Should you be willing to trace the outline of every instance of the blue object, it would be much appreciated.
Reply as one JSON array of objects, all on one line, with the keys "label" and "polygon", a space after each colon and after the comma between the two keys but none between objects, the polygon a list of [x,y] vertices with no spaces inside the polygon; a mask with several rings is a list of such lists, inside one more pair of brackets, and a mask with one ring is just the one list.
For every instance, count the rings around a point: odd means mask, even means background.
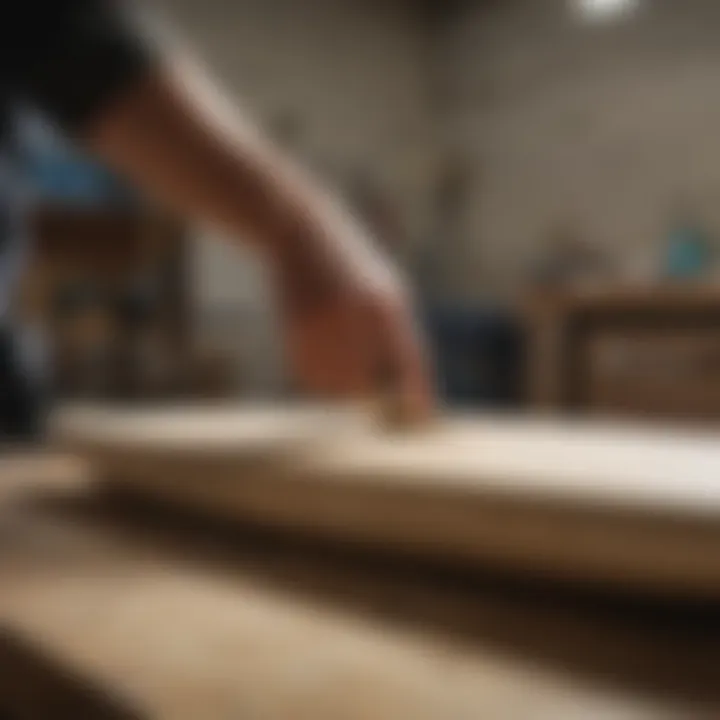
[{"label": "blue object", "polygon": [[23,114],[18,121],[18,146],[24,173],[34,197],[46,201],[86,205],[111,204],[125,204],[132,201],[134,194],[127,185],[105,167],[82,153],[70,144],[50,126],[33,115]]},{"label": "blue object", "polygon": [[41,156],[32,160],[29,169],[30,180],[34,193],[47,200],[89,204],[99,204],[121,202],[128,202],[133,196],[127,187],[103,167],[91,162],[72,157]]},{"label": "blue object", "polygon": [[705,273],[711,264],[712,260],[709,244],[702,233],[689,226],[676,229],[670,235],[666,252],[665,263],[665,274],[671,278],[684,279],[695,278]]}]

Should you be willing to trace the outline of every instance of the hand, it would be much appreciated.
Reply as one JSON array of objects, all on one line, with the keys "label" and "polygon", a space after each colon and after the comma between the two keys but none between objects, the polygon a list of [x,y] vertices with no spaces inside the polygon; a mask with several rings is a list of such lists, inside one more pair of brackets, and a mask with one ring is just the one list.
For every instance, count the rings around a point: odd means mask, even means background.
[{"label": "hand", "polygon": [[340,398],[374,399],[389,390],[402,417],[411,421],[423,421],[433,412],[434,397],[427,366],[428,362],[415,326],[412,309],[401,281],[386,262],[354,266],[339,286],[310,303],[294,300],[292,294],[284,302],[284,317],[288,355],[296,380],[303,389],[321,397]]}]

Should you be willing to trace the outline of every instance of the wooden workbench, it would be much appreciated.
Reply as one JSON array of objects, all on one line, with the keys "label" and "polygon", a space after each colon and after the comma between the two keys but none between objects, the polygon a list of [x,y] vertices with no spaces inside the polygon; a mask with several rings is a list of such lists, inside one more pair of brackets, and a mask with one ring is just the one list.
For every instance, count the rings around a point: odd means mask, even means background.
[{"label": "wooden workbench", "polygon": [[89,498],[80,482],[69,499],[48,503],[15,491],[0,504],[0,706],[18,720],[44,718],[210,720],[236,719],[293,720],[454,720],[484,718],[523,720],[587,720],[596,716],[624,720],[701,719],[717,707],[718,644],[707,633],[686,633],[666,622],[647,625],[648,612],[628,616],[585,610],[561,599],[483,590],[441,589],[438,584],[337,559],[317,559],[285,548],[182,530],[157,518],[133,517]]},{"label": "wooden workbench", "polygon": [[642,418],[646,420],[715,423],[720,417],[720,292],[714,283],[704,284],[666,283],[646,286],[610,285],[534,293],[526,298],[524,314],[528,339],[526,377],[528,400],[535,409],[560,413]]}]

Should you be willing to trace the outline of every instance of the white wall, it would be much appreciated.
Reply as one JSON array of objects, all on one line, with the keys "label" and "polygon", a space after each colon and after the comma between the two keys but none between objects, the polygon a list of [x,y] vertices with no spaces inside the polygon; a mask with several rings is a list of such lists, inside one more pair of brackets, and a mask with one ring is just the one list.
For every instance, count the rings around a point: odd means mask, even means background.
[{"label": "white wall", "polygon": [[[226,89],[261,123],[288,111],[300,114],[305,129],[300,149],[303,158],[327,177],[354,167],[370,168],[398,202],[410,233],[418,237],[424,225],[425,192],[431,155],[422,58],[424,40],[412,0],[157,0],[157,4],[216,74]],[[206,335],[212,342],[230,342],[245,356],[243,372],[254,386],[267,389],[277,381],[277,367],[272,363],[278,341],[268,329],[268,300],[257,265],[203,232],[196,263],[199,307]]]},{"label": "white wall", "polygon": [[638,15],[624,22],[600,27],[580,26],[568,11],[569,0],[507,0],[493,3],[468,3],[442,38],[445,79],[452,107],[444,134],[470,158],[475,170],[473,196],[465,216],[470,272],[465,281],[477,292],[482,288],[509,293],[518,287],[525,265],[543,237],[556,224],[569,222],[593,240],[610,247],[625,265],[654,249],[674,204],[685,201],[716,230],[720,230],[720,3],[710,0],[646,0]]}]

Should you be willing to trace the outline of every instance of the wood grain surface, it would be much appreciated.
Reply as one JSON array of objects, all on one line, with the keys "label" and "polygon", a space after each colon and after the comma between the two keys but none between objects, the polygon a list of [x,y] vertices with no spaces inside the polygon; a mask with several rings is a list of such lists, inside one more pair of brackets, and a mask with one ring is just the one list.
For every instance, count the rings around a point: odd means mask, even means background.
[{"label": "wood grain surface", "polygon": [[[212,542],[162,527],[161,519],[135,521],[85,499],[86,488],[79,485],[67,503],[8,500],[0,508],[0,628],[0,709],[8,707],[17,719],[58,717],[111,718],[314,720],[471,720],[488,717],[502,720],[586,720],[599,717],[620,720],[703,718],[715,705],[712,691],[717,645],[697,635],[693,643],[660,627],[642,630],[630,621],[590,615],[536,597],[503,599],[491,593],[443,593],[437,585],[349,567],[347,562],[321,562],[284,551],[237,547],[226,538]],[[678,677],[695,684],[681,699],[664,695]],[[583,666],[616,670],[615,681],[576,671]],[[654,682],[640,689],[632,683],[644,672]],[[519,649],[498,641],[503,635],[520,641]],[[399,614],[379,610],[394,605]],[[453,635],[444,622],[456,623]]]}]

